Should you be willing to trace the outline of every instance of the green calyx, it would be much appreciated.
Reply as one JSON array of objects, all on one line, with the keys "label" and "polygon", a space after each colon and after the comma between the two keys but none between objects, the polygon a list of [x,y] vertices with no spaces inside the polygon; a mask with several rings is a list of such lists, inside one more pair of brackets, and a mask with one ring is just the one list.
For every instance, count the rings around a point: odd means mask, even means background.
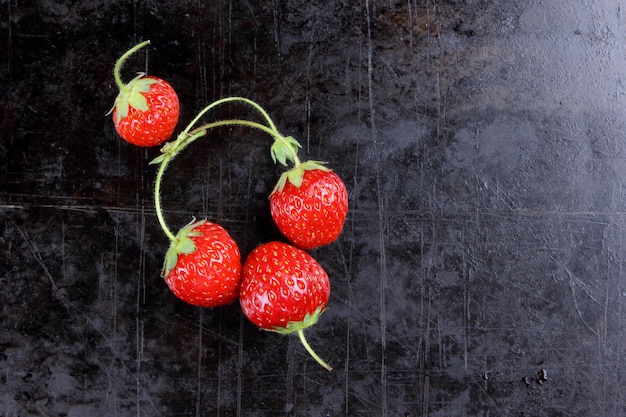
[{"label": "green calyx", "polygon": [[299,161],[297,155],[298,149],[302,147],[297,140],[291,136],[285,137],[281,135],[276,135],[275,140],[270,149],[272,160],[273,158],[274,163],[279,163],[284,166],[287,166],[287,161],[297,164]]},{"label": "green calyx", "polygon": [[116,99],[112,110],[116,108],[116,123],[118,123],[127,116],[130,107],[134,108],[140,111],[148,111],[149,107],[146,99],[142,93],[146,93],[150,90],[150,86],[159,82],[158,80],[144,77],[145,73],[139,73],[136,78],[135,78],[125,85],[125,89],[121,89]]},{"label": "green calyx", "polygon": [[289,334],[301,330],[303,330],[315,324],[318,320],[321,315],[324,311],[324,307],[320,306],[312,313],[307,313],[302,321],[294,322],[295,321],[290,322],[284,327],[276,327],[268,330],[283,334]]},{"label": "green calyx", "polygon": [[301,163],[297,155],[298,149],[302,147],[297,140],[291,136],[281,136],[278,132],[274,132],[274,142],[271,147],[271,155],[274,163],[279,163],[284,166],[288,166],[288,161],[293,163],[294,167],[282,174],[279,179],[270,196],[276,192],[282,191],[287,182],[291,183],[298,188],[301,186],[304,174],[308,170],[320,169],[326,171],[330,170],[324,166],[325,162],[319,161],[308,161]]},{"label": "green calyx", "polygon": [[197,221],[193,220],[181,229],[180,229],[175,238],[171,243],[166,255],[162,273],[162,277],[166,277],[175,266],[178,260],[178,254],[190,254],[196,251],[196,246],[191,237],[197,237],[202,235],[201,232],[193,229],[205,223],[206,220]]},{"label": "green calyx", "polygon": [[330,171],[330,169],[325,166],[326,162],[320,161],[307,161],[302,163],[297,164],[292,168],[282,174],[270,195],[282,191],[287,183],[288,182],[298,188],[301,186],[305,172],[311,170],[318,169],[324,171]]}]

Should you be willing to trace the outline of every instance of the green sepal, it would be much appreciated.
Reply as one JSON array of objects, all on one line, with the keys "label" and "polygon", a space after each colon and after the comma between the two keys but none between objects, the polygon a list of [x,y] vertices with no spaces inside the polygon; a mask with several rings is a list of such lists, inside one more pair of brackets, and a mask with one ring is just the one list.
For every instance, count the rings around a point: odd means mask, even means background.
[{"label": "green sepal", "polygon": [[290,334],[299,330],[303,330],[315,324],[318,320],[321,315],[326,309],[320,305],[313,313],[307,313],[302,321],[296,322],[290,322],[284,327],[275,327],[272,329],[268,329],[266,330],[276,332],[282,334]]},{"label": "green sepal", "polygon": [[139,73],[135,78],[125,85],[123,90],[121,90],[116,99],[113,107],[107,114],[111,113],[115,108],[116,112],[116,123],[119,123],[121,119],[127,116],[130,106],[140,111],[145,111],[150,110],[146,99],[142,93],[148,92],[153,84],[158,83],[158,80],[144,77],[145,73]]},{"label": "green sepal", "polygon": [[202,235],[202,233],[194,229],[198,226],[205,223],[207,220],[195,221],[195,219],[179,230],[175,237],[176,239],[172,241],[166,254],[162,273],[162,277],[165,278],[175,266],[177,262],[179,254],[190,254],[196,251],[196,246],[191,237],[197,237]]},{"label": "green sepal", "polygon": [[168,156],[170,155],[161,154],[149,162],[149,165],[154,165],[162,163],[166,156],[170,157]]},{"label": "green sepal", "polygon": [[166,142],[162,148],[160,150],[161,154],[153,159],[149,162],[149,165],[153,165],[162,163],[166,158],[172,158],[175,154],[174,150],[176,142]]},{"label": "green sepal", "polygon": [[297,155],[298,149],[302,147],[299,142],[291,136],[278,138],[278,136],[272,145],[270,150],[272,158],[275,163],[279,163],[284,166],[287,166],[287,161],[294,162],[294,155]]},{"label": "green sepal", "polygon": [[306,161],[285,172],[280,176],[278,181],[270,195],[282,191],[287,183],[288,182],[298,188],[301,186],[303,179],[304,173],[309,170],[313,170],[318,169],[324,171],[330,171],[330,169],[325,166],[326,162],[320,161]]}]

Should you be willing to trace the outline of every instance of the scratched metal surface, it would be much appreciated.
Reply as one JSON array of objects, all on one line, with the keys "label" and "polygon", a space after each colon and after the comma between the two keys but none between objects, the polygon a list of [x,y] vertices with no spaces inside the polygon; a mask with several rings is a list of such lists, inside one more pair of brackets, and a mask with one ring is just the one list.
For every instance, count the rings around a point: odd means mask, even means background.
[{"label": "scratched metal surface", "polygon": [[[0,13],[1,139],[0,416],[626,416],[626,300],[625,227],[626,121],[624,87],[626,19],[620,0],[529,1],[357,0],[320,2],[154,1],[2,1]],[[325,160],[344,178],[350,193],[350,212],[340,241],[312,253],[329,273],[333,287],[328,312],[307,332],[310,343],[336,369],[330,373],[313,363],[295,338],[259,332],[243,318],[237,304],[214,310],[188,307],[171,296],[158,274],[167,243],[155,218],[151,192],[156,168],[147,164],[159,150],[139,150],[119,141],[107,116],[115,95],[111,70],[116,57],[136,42],[151,38],[152,45],[126,65],[166,78],[179,90],[185,122],[213,99],[240,94],[262,102],[284,133],[301,139],[306,157]],[[245,254],[262,241],[279,237],[269,218],[267,196],[280,171],[270,162],[268,137],[236,128],[205,138],[175,161],[166,176],[164,203],[169,224],[177,229],[195,216],[219,221],[232,233]],[[249,110],[233,104],[221,115],[254,116]]]}]

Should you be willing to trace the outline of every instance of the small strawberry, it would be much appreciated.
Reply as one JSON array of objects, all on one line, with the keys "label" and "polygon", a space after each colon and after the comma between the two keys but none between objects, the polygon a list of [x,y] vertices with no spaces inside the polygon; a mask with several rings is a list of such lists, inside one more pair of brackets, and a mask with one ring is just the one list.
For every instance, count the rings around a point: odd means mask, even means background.
[{"label": "small strawberry", "polygon": [[178,121],[180,109],[178,96],[170,84],[164,80],[156,77],[146,76],[141,73],[127,84],[123,84],[119,73],[123,62],[136,51],[150,42],[146,41],[136,46],[120,57],[115,67],[114,76],[120,92],[111,111],[115,129],[122,138],[132,144],[144,147],[160,145],[170,137],[174,131]]},{"label": "small strawberry", "polygon": [[191,222],[179,231],[167,252],[162,274],[170,290],[180,299],[190,304],[202,307],[216,307],[231,303],[238,297],[242,269],[240,253],[237,245],[225,229],[218,225],[204,220]]},{"label": "small strawberry", "polygon": [[298,164],[287,172],[283,173],[277,185],[270,196],[270,205],[272,218],[283,235],[300,248],[308,250],[331,243],[336,240],[342,231],[348,209],[348,197],[346,187],[340,177],[319,162],[309,161]]},{"label": "small strawberry", "polygon": [[328,276],[321,266],[307,253],[293,246],[279,242],[270,242],[257,247],[250,253],[243,266],[240,300],[242,310],[246,317],[259,328],[285,334],[297,332],[303,345],[316,361],[329,370],[333,370],[310,348],[304,336],[303,330],[315,324],[326,307],[330,293],[330,285]]}]

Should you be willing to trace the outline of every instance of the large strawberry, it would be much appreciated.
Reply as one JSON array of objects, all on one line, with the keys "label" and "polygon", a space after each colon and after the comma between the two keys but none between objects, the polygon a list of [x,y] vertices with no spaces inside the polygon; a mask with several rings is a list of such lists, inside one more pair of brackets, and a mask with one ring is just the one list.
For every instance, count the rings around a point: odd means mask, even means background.
[{"label": "large strawberry", "polygon": [[315,324],[326,307],[330,293],[330,284],[326,272],[309,254],[293,246],[280,242],[270,242],[255,248],[246,259],[243,268],[240,296],[240,303],[245,316],[259,328],[286,334],[297,332],[303,345],[316,361],[329,370],[333,370],[310,347],[304,336],[303,330]]},{"label": "large strawberry", "polygon": [[180,299],[190,304],[203,307],[216,307],[231,303],[238,297],[242,270],[240,253],[237,245],[225,229],[218,225],[204,220],[191,222],[179,231],[167,252],[162,275],[171,291]]},{"label": "large strawberry", "polygon": [[180,109],[178,96],[171,85],[163,79],[141,74],[126,84],[121,81],[120,74],[121,65],[131,54],[150,42],[146,41],[130,49],[117,61],[114,72],[115,81],[120,91],[112,109],[112,116],[116,130],[121,137],[132,144],[145,147],[159,145],[170,138],[178,122]]},{"label": "large strawberry", "polygon": [[278,184],[270,196],[270,206],[272,218],[282,233],[297,246],[306,250],[325,245],[335,241],[342,231],[348,209],[348,197],[345,185],[339,176],[318,162],[310,161],[297,165],[289,171],[283,174]]}]

